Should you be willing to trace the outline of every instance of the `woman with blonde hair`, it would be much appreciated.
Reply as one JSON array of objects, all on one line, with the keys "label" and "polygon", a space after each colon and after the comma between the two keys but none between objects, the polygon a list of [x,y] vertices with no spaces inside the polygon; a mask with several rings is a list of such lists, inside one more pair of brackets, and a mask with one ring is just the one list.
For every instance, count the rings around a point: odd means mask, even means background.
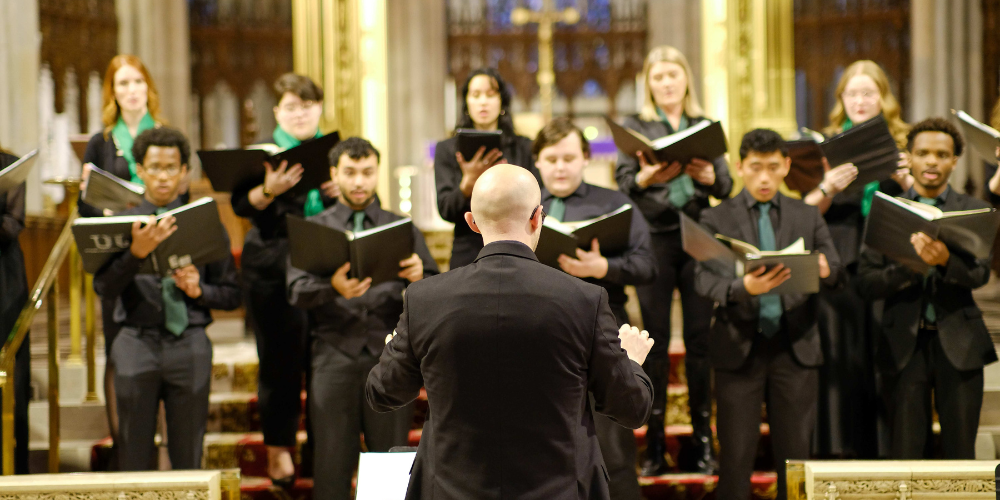
[{"label": "woman with blonde hair", "polygon": [[[159,94],[148,70],[139,58],[133,55],[121,54],[112,58],[106,70],[102,88],[102,118],[103,130],[93,135],[87,145],[83,159],[81,192],[85,189],[92,165],[124,180],[142,184],[141,180],[136,173],[136,160],[132,154],[132,145],[135,137],[145,130],[161,126],[163,122],[160,113]],[[102,298],[101,302],[107,363],[104,380],[107,412],[112,439],[117,438],[118,426],[114,385],[115,370],[111,363],[110,351],[120,326],[114,321],[115,300],[106,300]],[[90,205],[80,200],[77,207],[81,217],[98,217],[112,214],[107,211]],[[185,203],[189,197],[186,192],[182,196]]]},{"label": "woman with blonde hair", "polygon": [[[694,159],[688,165],[659,163],[636,152],[620,152],[616,173],[619,189],[631,198],[649,222],[659,272],[655,283],[637,287],[645,328],[656,341],[643,366],[654,386],[653,408],[647,427],[647,456],[642,468],[642,475],[658,475],[666,472],[664,423],[670,360],[668,349],[670,341],[671,307],[674,289],[680,288],[683,316],[683,335],[686,351],[685,364],[694,437],[698,445],[697,461],[691,469],[696,472],[713,473],[716,467],[712,451],[710,366],[708,358],[707,338],[714,304],[694,292],[694,262],[682,249],[679,225],[681,212],[697,220],[702,210],[709,207],[709,195],[720,199],[728,197],[732,188],[732,181],[725,158]],[[626,118],[623,124],[652,140],[681,131],[706,119],[692,84],[694,76],[684,55],[674,47],[662,46],[651,49],[645,60],[642,75],[644,93],[641,113]]]},{"label": "woman with blonde hair", "polygon": [[[877,423],[877,400],[873,353],[875,342],[873,327],[876,323],[871,306],[862,299],[856,288],[857,268],[865,219],[875,192],[880,191],[895,196],[907,191],[913,183],[905,153],[900,153],[899,169],[891,179],[866,185],[862,192],[851,194],[842,193],[857,177],[858,170],[852,163],[831,167],[823,161],[827,171],[820,185],[804,197],[804,202],[818,207],[823,214],[847,275],[848,285],[838,290],[820,290],[819,325],[825,360],[820,370],[821,383],[814,452],[821,457],[876,458],[878,454]],[[888,77],[878,64],[869,60],[858,60],[845,69],[836,87],[836,102],[829,116],[830,125],[822,131],[832,137],[880,115],[885,119],[900,149],[905,150],[907,133],[910,127],[901,118],[900,106],[891,89]]]}]

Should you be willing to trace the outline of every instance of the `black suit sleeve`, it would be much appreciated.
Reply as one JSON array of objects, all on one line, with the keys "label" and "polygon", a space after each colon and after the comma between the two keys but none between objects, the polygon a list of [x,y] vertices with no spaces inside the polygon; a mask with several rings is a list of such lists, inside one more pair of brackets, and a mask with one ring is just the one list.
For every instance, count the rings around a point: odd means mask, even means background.
[{"label": "black suit sleeve", "polygon": [[[205,273],[201,278],[202,295],[196,300],[199,304],[210,309],[231,310],[238,308],[242,299],[234,259],[231,255],[224,259],[207,264],[204,268]],[[227,245],[229,242],[228,235],[226,235]]]},{"label": "black suit sleeve", "polygon": [[917,283],[922,277],[907,267],[865,246],[860,256],[858,269],[859,289],[861,296],[869,301],[888,298],[896,293]]},{"label": "black suit sleeve", "polygon": [[456,152],[449,141],[441,141],[436,145],[434,164],[438,209],[442,219],[456,224],[464,222],[464,213],[471,210],[470,199],[465,196],[460,189],[460,184],[462,177],[461,169],[455,157]]},{"label": "black suit sleeve", "polygon": [[287,257],[286,277],[288,301],[292,306],[304,309],[311,309],[320,305],[334,301],[340,295],[333,286],[331,279],[319,277],[291,265],[290,257]]},{"label": "black suit sleeve", "polygon": [[728,198],[732,190],[733,182],[729,172],[729,166],[724,156],[719,156],[713,162],[715,173],[715,183],[710,187],[700,186],[707,189],[709,194],[714,197],[721,200]]},{"label": "black suit sleeve", "polygon": [[608,269],[604,280],[621,285],[643,285],[651,283],[655,280],[657,271],[648,224],[642,214],[637,209],[633,208],[628,250],[620,255],[607,257]]},{"label": "black suit sleeve", "polygon": [[143,259],[136,258],[130,250],[126,250],[109,259],[94,275],[94,288],[97,294],[106,299],[116,298],[122,294],[138,273],[148,256]]},{"label": "black suit sleeve", "polygon": [[826,278],[821,279],[821,284],[828,288],[837,288],[843,285],[846,281],[846,273],[843,272],[843,266],[835,246],[824,218],[816,207],[807,206],[807,209],[813,218],[814,232],[813,238],[815,250],[825,255],[830,269],[830,275]]},{"label": "black suit sleeve", "polygon": [[369,373],[366,385],[366,397],[369,405],[376,411],[383,412],[395,410],[415,400],[424,384],[420,368],[420,363],[413,352],[408,331],[408,314],[407,301],[404,294],[403,312],[395,330],[395,337],[387,343],[381,355],[379,362]]},{"label": "black suit sleeve", "polygon": [[991,257],[983,259],[976,259],[966,254],[958,252],[951,251],[949,259],[946,265],[938,267],[940,279],[946,283],[974,289],[978,288],[984,285],[988,282],[990,275],[990,267]]},{"label": "black suit sleeve", "polygon": [[[82,161],[83,164],[90,163],[95,165],[103,170],[107,170],[107,166],[103,164],[101,157],[102,151],[106,146],[106,142],[104,141],[102,132],[98,132],[89,139]],[[99,217],[105,215],[102,210],[87,203],[82,200],[83,192],[78,193],[78,214],[82,217]]]},{"label": "black suit sleeve", "polygon": [[414,251],[421,259],[423,267],[423,277],[426,278],[440,273],[439,269],[435,260],[429,250],[422,232],[413,224]]},{"label": "black suit sleeve", "polygon": [[25,217],[25,198],[26,186],[23,182],[21,185],[5,193],[5,202],[4,206],[0,207],[0,243],[5,244],[17,241],[19,233],[24,229]]},{"label": "black suit sleeve", "polygon": [[[721,274],[711,269],[711,267],[701,262],[697,262],[695,270],[695,289],[696,293],[717,303],[723,305],[751,300],[753,296],[746,291],[742,277],[736,277],[734,272],[730,274]],[[701,223],[710,234],[721,233],[719,220],[721,216],[719,210],[707,210],[702,213]]]},{"label": "black suit sleeve", "polygon": [[610,308],[606,290],[601,289],[592,343],[588,377],[588,388],[595,398],[595,410],[607,416],[624,427],[635,429],[646,423],[652,407],[652,384],[638,363],[629,359],[625,351],[621,348],[616,320]]}]

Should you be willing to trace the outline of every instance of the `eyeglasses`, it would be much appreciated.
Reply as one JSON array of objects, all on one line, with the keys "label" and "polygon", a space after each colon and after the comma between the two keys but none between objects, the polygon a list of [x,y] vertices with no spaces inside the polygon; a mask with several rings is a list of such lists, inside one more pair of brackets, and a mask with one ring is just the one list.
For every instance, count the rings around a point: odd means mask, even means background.
[{"label": "eyeglasses", "polygon": [[148,174],[152,176],[159,176],[165,173],[168,176],[173,176],[177,175],[180,171],[181,167],[176,165],[172,166],[166,167],[165,168],[155,167],[143,167],[143,170]]},{"label": "eyeglasses", "polygon": [[850,91],[842,93],[842,98],[845,100],[849,100],[859,98],[866,101],[872,101],[880,98],[880,93],[876,92],[868,91]]},{"label": "eyeglasses", "polygon": [[312,108],[319,103],[316,101],[302,101],[301,105],[297,103],[290,104],[286,104],[279,107],[279,110],[286,113],[295,113],[301,111],[306,111]]},{"label": "eyeglasses", "polygon": [[543,208],[542,210],[542,205],[537,205],[529,217],[529,221],[533,219],[540,208],[541,210],[541,222],[544,223],[544,221],[547,215]]}]

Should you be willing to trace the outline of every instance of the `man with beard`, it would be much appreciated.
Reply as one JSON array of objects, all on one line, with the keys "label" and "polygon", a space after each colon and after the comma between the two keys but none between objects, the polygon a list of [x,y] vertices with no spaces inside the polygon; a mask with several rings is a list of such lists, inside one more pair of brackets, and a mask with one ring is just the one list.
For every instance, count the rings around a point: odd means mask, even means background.
[{"label": "man with beard", "polygon": [[[907,267],[870,249],[863,251],[859,267],[861,293],[868,300],[885,299],[885,304],[878,353],[880,367],[886,374],[885,396],[889,411],[892,439],[890,458],[897,459],[924,459],[931,422],[932,400],[939,414],[943,459],[973,459],[984,387],[983,366],[998,360],[980,310],[973,299],[972,290],[986,284],[990,276],[989,259],[977,259],[923,233],[914,233],[909,240],[920,257],[930,268],[926,274],[919,274]],[[987,208],[989,204],[952,190],[947,182],[964,148],[964,142],[956,126],[942,118],[930,118],[915,125],[908,134],[907,148],[911,156],[910,168],[915,184],[901,197],[938,207],[945,212]]]},{"label": "man with beard", "polygon": [[[328,499],[350,499],[352,475],[358,461],[360,449],[359,435],[363,433],[367,451],[384,452],[395,446],[406,445],[413,412],[412,404],[386,414],[375,413],[365,402],[364,388],[368,373],[376,364],[382,352],[387,334],[391,332],[403,310],[403,292],[408,284],[439,272],[420,231],[413,229],[415,253],[400,263],[399,279],[371,286],[371,279],[348,279],[350,264],[346,263],[330,278],[313,275],[289,265],[287,279],[290,304],[308,310],[311,339],[312,374],[309,412],[313,416],[314,462],[314,497]],[[380,154],[366,139],[351,137],[339,143],[330,151],[331,175],[341,192],[335,205],[307,219],[338,230],[356,232],[398,221],[403,217],[380,208],[375,195]]]}]

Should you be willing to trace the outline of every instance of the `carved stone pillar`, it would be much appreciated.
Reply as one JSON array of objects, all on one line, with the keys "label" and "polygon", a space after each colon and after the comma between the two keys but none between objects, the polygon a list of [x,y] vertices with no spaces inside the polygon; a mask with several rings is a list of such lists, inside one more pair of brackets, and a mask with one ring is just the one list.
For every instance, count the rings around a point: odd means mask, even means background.
[{"label": "carved stone pillar", "polygon": [[167,0],[152,2],[144,0],[116,0],[116,8],[119,22],[118,43],[119,53],[133,54],[139,57],[148,68],[160,94],[161,109],[165,118],[171,126],[188,134],[191,121],[191,75],[189,23],[188,5],[186,0]]},{"label": "carved stone pillar", "polygon": [[[38,146],[39,141],[38,122],[39,107],[38,90],[41,37],[39,25],[39,6],[37,0],[26,0],[14,2],[0,2],[0,74],[5,75],[0,80],[0,146],[21,156]],[[39,174],[40,169],[35,168],[29,178],[26,199],[26,210],[31,213],[39,213],[42,209]]]},{"label": "carved stone pillar", "polygon": [[744,132],[757,127],[773,128],[784,135],[796,130],[793,46],[793,0],[702,0],[702,66],[705,107],[707,115],[723,121],[732,150],[736,150]]},{"label": "carved stone pillar", "polygon": [[293,46],[295,71],[309,76],[322,85],[326,96],[321,127],[326,131],[339,130],[342,137],[360,135],[371,141],[382,153],[382,166],[379,170],[378,194],[385,206],[391,195],[391,157],[388,136],[388,97],[386,11],[386,0],[293,0]]}]

